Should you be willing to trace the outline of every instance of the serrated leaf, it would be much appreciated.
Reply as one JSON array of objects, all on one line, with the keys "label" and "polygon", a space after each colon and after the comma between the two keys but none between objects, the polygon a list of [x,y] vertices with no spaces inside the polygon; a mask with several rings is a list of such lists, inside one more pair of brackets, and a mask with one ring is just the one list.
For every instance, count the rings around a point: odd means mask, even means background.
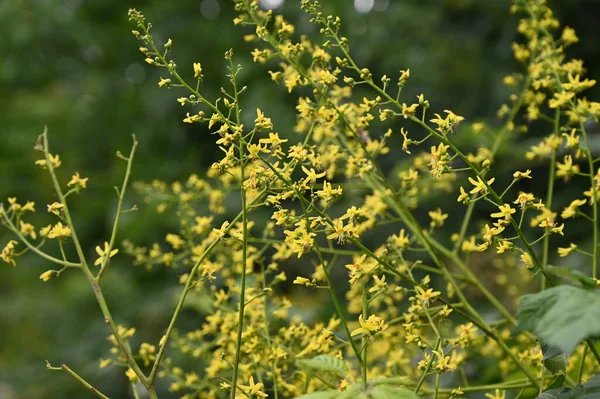
[{"label": "serrated leaf", "polygon": [[306,369],[335,373],[342,376],[346,374],[347,368],[345,362],[342,360],[333,356],[327,355],[320,355],[310,359],[302,359],[296,360],[296,365],[301,368]]},{"label": "serrated leaf", "polygon": [[331,390],[327,391],[325,391],[315,392],[298,397],[295,399],[333,399],[337,398],[340,393],[339,391]]},{"label": "serrated leaf", "polygon": [[578,270],[566,267],[557,267],[549,265],[546,270],[551,275],[568,281],[572,283],[579,283],[583,288],[592,289],[597,288],[597,284],[595,280],[584,273],[583,273]]},{"label": "serrated leaf", "polygon": [[413,391],[408,389],[404,387],[393,386],[389,385],[379,385],[372,388],[369,394],[370,398],[375,399],[420,399]]},{"label": "serrated leaf", "polygon": [[573,350],[583,339],[600,334],[600,319],[597,315],[597,311],[600,307],[600,293],[571,286],[560,286],[548,289],[539,293],[526,295],[521,298],[518,318],[519,322],[516,331],[533,331],[547,344],[558,347],[566,354],[570,354]]}]

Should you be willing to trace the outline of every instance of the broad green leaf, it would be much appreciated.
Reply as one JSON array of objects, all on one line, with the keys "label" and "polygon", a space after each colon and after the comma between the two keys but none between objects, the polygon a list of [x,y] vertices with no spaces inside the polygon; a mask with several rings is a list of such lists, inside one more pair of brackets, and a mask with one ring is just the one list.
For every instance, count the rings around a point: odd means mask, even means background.
[{"label": "broad green leaf", "polygon": [[561,389],[554,389],[543,392],[535,398],[538,399],[567,399],[571,398],[568,396],[569,392],[568,388],[565,388]]},{"label": "broad green leaf", "polygon": [[320,355],[310,359],[302,359],[296,360],[297,366],[301,368],[306,369],[335,373],[339,375],[345,375],[347,369],[346,365],[343,360],[329,355]]},{"label": "broad green leaf", "polygon": [[516,331],[533,331],[547,344],[558,347],[566,354],[570,354],[573,350],[583,339],[600,334],[600,317],[597,317],[597,313],[600,308],[600,293],[596,291],[591,291],[571,286],[560,286],[551,288],[536,294],[525,295],[521,299],[518,318],[519,322]]},{"label": "broad green leaf", "polygon": [[562,371],[564,372],[566,368],[566,359],[561,349],[557,347],[552,346],[545,344],[542,345],[543,359],[543,364],[550,372],[555,373]]},{"label": "broad green leaf", "polygon": [[408,377],[391,377],[387,378],[372,379],[368,381],[370,386],[386,385],[407,386],[411,386],[416,384]]},{"label": "broad green leaf", "polygon": [[563,387],[565,379],[566,378],[564,373],[560,373],[556,378],[547,388],[547,390],[559,389],[559,388]]},{"label": "broad green leaf", "polygon": [[337,398],[340,393],[339,391],[331,390],[327,391],[316,392],[304,395],[296,398],[297,399],[333,399]]},{"label": "broad green leaf", "polygon": [[584,273],[574,269],[566,267],[562,267],[548,266],[546,270],[551,275],[568,281],[572,283],[578,283],[584,288],[593,289],[597,288],[597,284],[595,280]]},{"label": "broad green leaf", "polygon": [[393,386],[389,385],[379,385],[372,388],[369,393],[369,397],[373,399],[420,399],[413,391],[408,389],[404,387]]},{"label": "broad green leaf", "polygon": [[536,399],[595,399],[600,398],[600,375],[597,375],[582,385],[578,385],[573,388],[550,389],[540,394]]},{"label": "broad green leaf", "polygon": [[336,399],[354,399],[360,396],[361,394],[361,385],[359,384],[354,384],[349,387],[344,391],[339,393],[339,396],[336,397]]}]

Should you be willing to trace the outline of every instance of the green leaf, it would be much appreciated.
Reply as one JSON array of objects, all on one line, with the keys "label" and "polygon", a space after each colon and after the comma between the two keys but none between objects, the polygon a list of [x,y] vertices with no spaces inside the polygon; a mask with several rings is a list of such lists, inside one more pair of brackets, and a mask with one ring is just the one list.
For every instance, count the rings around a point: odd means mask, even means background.
[{"label": "green leaf", "polygon": [[413,391],[408,389],[404,387],[393,386],[389,385],[379,385],[372,388],[369,394],[370,398],[375,399],[420,399]]},{"label": "green leaf", "polygon": [[302,359],[296,360],[296,365],[300,368],[334,373],[342,376],[346,374],[347,368],[345,362],[341,359],[328,355],[320,355],[310,359]]},{"label": "green leaf", "polygon": [[361,385],[359,384],[354,384],[349,387],[344,391],[339,393],[339,396],[336,397],[336,399],[354,399],[363,394],[359,392],[361,391]]},{"label": "green leaf", "polygon": [[549,265],[546,270],[551,275],[568,281],[572,283],[578,283],[584,288],[593,289],[597,288],[597,284],[595,280],[584,273],[574,269],[566,267],[557,267]]},{"label": "green leaf", "polygon": [[564,384],[565,378],[566,378],[564,373],[560,373],[556,378],[547,388],[547,390],[551,390],[561,388]]},{"label": "green leaf", "polygon": [[369,385],[371,386],[386,385],[409,386],[415,385],[414,381],[413,381],[408,377],[390,377],[388,378],[378,378],[369,380]]},{"label": "green leaf", "polygon": [[542,344],[543,359],[543,363],[546,368],[552,373],[556,373],[560,371],[564,372],[566,369],[566,359],[561,349],[557,347],[551,346],[546,344]]},{"label": "green leaf", "polygon": [[539,293],[522,296],[519,310],[517,332],[526,331],[533,331],[547,344],[558,347],[566,354],[570,354],[573,350],[583,339],[600,334],[600,319],[597,315],[597,311],[600,307],[600,293],[571,286],[561,286],[548,289]]},{"label": "green leaf", "polygon": [[335,399],[340,393],[339,391],[331,390],[327,391],[324,391],[316,392],[304,395],[300,397],[295,398],[297,399]]},{"label": "green leaf", "polygon": [[600,398],[600,375],[597,375],[582,385],[578,385],[573,388],[550,389],[540,394],[536,399],[595,399]]},{"label": "green leaf", "polygon": [[315,392],[298,397],[295,399],[334,399],[338,396],[340,392],[339,391],[329,390],[330,391],[325,391]]}]

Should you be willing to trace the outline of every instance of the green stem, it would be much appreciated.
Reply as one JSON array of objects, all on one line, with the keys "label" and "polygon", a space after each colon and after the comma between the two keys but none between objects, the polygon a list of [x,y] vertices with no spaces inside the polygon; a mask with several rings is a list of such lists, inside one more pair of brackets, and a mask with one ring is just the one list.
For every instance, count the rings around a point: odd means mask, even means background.
[{"label": "green stem", "polygon": [[[551,209],[553,200],[556,162],[556,150],[553,150],[550,158],[548,182],[545,205],[547,209]],[[546,268],[548,264],[550,244],[550,236],[549,234],[544,237],[543,247],[542,264],[543,268]],[[561,112],[557,108],[554,121],[554,133],[558,135],[560,126],[560,118]],[[541,283],[541,290],[545,290],[547,282],[546,277],[542,274]]]},{"label": "green stem", "polygon": [[133,160],[138,143],[134,134],[133,136],[133,144],[128,158],[125,158],[127,162],[126,172],[122,186],[119,192],[118,202],[111,235],[107,252],[106,250],[107,255],[105,256],[100,269],[95,279],[99,282],[101,279],[106,267],[110,260],[110,253],[114,246],[118,229],[120,219],[122,212],[122,206],[128,184],[132,166]]},{"label": "green stem", "polygon": [[47,363],[47,369],[52,370],[62,370],[66,372],[74,378],[78,382],[84,387],[98,397],[104,399],[109,399],[109,397],[105,395],[86,381],[80,376],[65,364],[63,364],[59,367],[54,367]]},{"label": "green stem", "polygon": [[93,290],[103,315],[106,323],[111,331],[128,364],[147,389],[150,395],[150,388],[146,377],[140,368],[123,338],[119,333],[118,329],[114,322],[110,311],[103,294],[101,287],[89,268],[82,246],[79,241],[66,199],[59,184],[54,168],[50,159],[50,153],[47,134],[47,127],[42,134],[43,145],[43,149],[46,161],[46,165],[50,175],[56,193],[63,207],[64,216],[67,224],[71,230],[71,236],[81,264],[81,268]]},{"label": "green stem", "polygon": [[[362,352],[363,350],[362,358],[362,365],[361,369],[363,390],[366,390],[368,385],[367,372],[368,374],[368,338],[363,335],[362,340]],[[363,307],[362,312],[362,316],[365,321],[368,317],[368,303],[369,305],[368,296],[368,291],[366,286],[366,282],[364,282],[362,288],[362,303]]]}]

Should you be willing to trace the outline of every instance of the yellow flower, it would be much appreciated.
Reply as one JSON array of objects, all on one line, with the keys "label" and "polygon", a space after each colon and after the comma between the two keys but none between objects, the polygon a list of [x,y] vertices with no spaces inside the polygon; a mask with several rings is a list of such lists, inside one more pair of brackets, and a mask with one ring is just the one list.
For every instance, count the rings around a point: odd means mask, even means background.
[{"label": "yellow flower", "polygon": [[33,212],[35,212],[35,202],[29,201],[25,204],[27,205],[22,206],[21,211],[22,212],[28,211]]},{"label": "yellow flower", "polygon": [[513,178],[517,180],[524,179],[522,178],[527,178],[531,179],[531,170],[528,169],[524,172],[518,171],[513,174]]},{"label": "yellow flower", "polygon": [[60,215],[60,210],[65,207],[64,206],[62,203],[55,202],[47,206],[47,208],[48,212],[52,213],[58,216]]},{"label": "yellow flower", "polygon": [[130,368],[128,368],[125,374],[131,382],[136,382],[138,378],[135,372]]},{"label": "yellow flower", "polygon": [[530,270],[534,268],[534,265],[533,260],[530,254],[526,252],[523,252],[520,257],[522,262],[526,265],[529,270],[530,268]]},{"label": "yellow flower", "polygon": [[81,178],[78,172],[75,173],[75,174],[67,185],[70,186],[74,185],[78,188],[86,188],[87,184],[88,178]]},{"label": "yellow flower", "polygon": [[354,336],[360,334],[371,336],[388,328],[383,319],[372,314],[365,322],[361,314],[359,317],[360,328],[356,329],[351,332],[351,336]]},{"label": "yellow flower", "polygon": [[0,253],[0,259],[1,259],[5,262],[13,265],[14,266],[16,265],[15,260],[15,247],[18,243],[18,242],[14,240],[10,240]]},{"label": "yellow flower", "polygon": [[[48,154],[49,156],[50,163],[53,169],[57,168],[61,165],[61,161],[59,155],[56,155]],[[47,167],[47,163],[45,159],[41,159],[43,160],[36,160],[35,164],[40,166],[44,169],[48,168]]]},{"label": "yellow flower", "polygon": [[490,399],[505,399],[505,395],[507,393],[503,390],[501,394],[499,389],[495,389],[495,394],[486,393],[485,396]]},{"label": "yellow flower", "polygon": [[564,106],[569,103],[569,101],[573,98],[575,94],[573,92],[563,91],[559,93],[554,93],[554,98],[549,100],[549,107],[552,108],[559,108]]},{"label": "yellow flower", "polygon": [[433,227],[439,226],[443,226],[445,219],[446,219],[448,218],[448,214],[443,214],[440,208],[438,208],[434,211],[431,211],[427,214],[429,215],[431,219],[430,226]]},{"label": "yellow flower", "polygon": [[70,236],[71,234],[71,229],[67,226],[63,226],[60,222],[55,225],[52,228],[48,233],[48,238],[53,239],[55,238],[64,239]]},{"label": "yellow flower", "polygon": [[572,44],[578,42],[579,40],[576,34],[575,30],[567,26],[566,25],[561,36],[561,39],[567,44]]},{"label": "yellow flower", "polygon": [[98,266],[106,262],[120,251],[116,249],[111,250],[108,242],[104,242],[104,248],[103,250],[100,246],[96,246],[96,251],[99,256],[94,263],[95,266]]},{"label": "yellow flower", "polygon": [[557,233],[561,235],[562,236],[564,236],[564,231],[563,233],[564,227],[564,223],[559,226],[557,226],[551,227],[550,231],[553,233]]},{"label": "yellow flower", "polygon": [[307,278],[298,276],[293,282],[293,284],[310,286],[311,283],[309,279]]},{"label": "yellow flower", "polygon": [[241,390],[242,389],[248,392],[251,396],[255,396],[265,398],[269,396],[265,393],[261,391],[264,387],[264,383],[255,383],[254,380],[253,376],[250,376],[249,381],[249,385],[245,386],[241,386]]},{"label": "yellow flower", "polygon": [[194,77],[194,78],[199,79],[203,78],[202,77],[202,68],[200,63],[193,63]]},{"label": "yellow flower", "polygon": [[499,205],[500,212],[497,212],[490,215],[491,217],[496,218],[503,218],[507,221],[511,219],[511,215],[515,213],[517,211],[513,208],[511,208],[509,204],[504,204],[500,206]]},{"label": "yellow flower", "polygon": [[[472,179],[474,178],[468,177],[469,182],[475,187],[469,192],[472,194],[479,193],[480,191],[483,195],[487,193],[487,188],[485,182],[478,176],[477,175],[477,180]],[[487,181],[487,185],[491,185],[495,180],[495,178],[491,178],[491,179]]]},{"label": "yellow flower", "polygon": [[49,270],[41,274],[39,278],[45,282],[49,281],[52,277],[54,273],[57,273],[53,270]]},{"label": "yellow flower", "polygon": [[28,223],[25,223],[21,220],[19,221],[20,225],[20,232],[26,237],[30,235],[32,239],[36,239],[37,235],[34,226]]},{"label": "yellow flower", "polygon": [[558,249],[558,253],[560,257],[564,257],[568,256],[571,252],[575,250],[577,247],[578,246],[573,243],[571,243],[569,247],[565,248],[559,247]]},{"label": "yellow flower", "polygon": [[171,84],[171,79],[168,79],[160,78],[160,81],[158,82],[158,86],[161,87],[167,86],[168,88]]},{"label": "yellow flower", "polygon": [[370,292],[377,292],[385,290],[387,288],[387,284],[385,281],[387,276],[383,275],[380,279],[377,275],[373,275],[373,279],[375,280],[375,285],[368,290]]},{"label": "yellow flower", "polygon": [[460,194],[458,198],[457,199],[458,202],[467,203],[469,199],[469,194],[465,191],[463,187],[461,185],[460,190]]},{"label": "yellow flower", "polygon": [[318,173],[317,174],[313,168],[310,169],[310,170],[303,166],[301,166],[302,169],[307,176],[304,181],[307,185],[309,183],[314,184],[318,178],[326,176],[326,172]]},{"label": "yellow flower", "polygon": [[257,107],[257,117],[254,122],[255,122],[255,125],[256,129],[272,129],[273,125],[270,118],[264,116],[263,112],[259,109]]},{"label": "yellow flower", "polygon": [[570,206],[565,207],[561,214],[561,218],[564,219],[572,218],[572,217],[576,216],[579,211],[580,213],[579,207],[585,204],[586,200],[585,199],[581,199],[581,200],[578,199],[573,201],[568,205]]},{"label": "yellow flower", "polygon": [[338,243],[343,244],[348,236],[356,236],[356,231],[355,233],[354,224],[350,223],[344,226],[343,220],[338,219],[334,224],[334,229],[332,233],[327,236],[327,239],[337,239]]},{"label": "yellow flower", "polygon": [[574,164],[571,155],[566,155],[564,158],[564,163],[557,162],[556,165],[557,170],[556,171],[556,177],[564,177],[566,181],[572,176],[579,173],[580,169],[579,165]]},{"label": "yellow flower", "polygon": [[438,291],[433,291],[432,287],[426,290],[419,286],[415,286],[416,290],[417,290],[418,294],[415,295],[415,297],[423,302],[428,303],[430,299],[432,299],[440,295],[442,293]]},{"label": "yellow flower", "polygon": [[409,106],[407,104],[403,103],[401,112],[405,119],[409,118],[409,117],[414,115],[419,104],[416,104],[416,103]]}]

